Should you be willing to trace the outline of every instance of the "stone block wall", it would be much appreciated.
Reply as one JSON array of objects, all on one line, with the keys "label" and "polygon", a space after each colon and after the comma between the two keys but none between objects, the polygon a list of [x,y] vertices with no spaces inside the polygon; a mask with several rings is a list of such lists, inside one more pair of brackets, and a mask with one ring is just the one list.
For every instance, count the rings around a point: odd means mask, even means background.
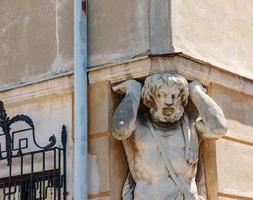
[{"label": "stone block wall", "polygon": [[115,104],[117,104],[117,98],[112,93],[110,84],[107,80],[103,82],[97,83],[90,85],[89,90],[89,111],[90,115],[89,120],[89,146],[88,150],[89,154],[89,194],[88,199],[120,199],[122,186],[127,175],[127,170],[128,170],[124,151],[121,142],[114,139],[111,134],[111,119],[113,112]]}]

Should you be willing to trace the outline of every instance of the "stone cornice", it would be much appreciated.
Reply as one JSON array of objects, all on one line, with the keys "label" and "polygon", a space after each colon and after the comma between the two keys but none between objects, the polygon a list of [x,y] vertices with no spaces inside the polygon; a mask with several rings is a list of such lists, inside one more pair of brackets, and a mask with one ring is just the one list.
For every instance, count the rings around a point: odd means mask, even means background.
[{"label": "stone cornice", "polygon": [[46,98],[54,97],[68,94],[73,92],[73,74],[69,74],[69,75],[54,78],[37,82],[36,82],[18,87],[13,88],[3,91],[0,92],[0,100],[4,102],[7,105],[14,104],[18,104],[22,103],[36,100]]},{"label": "stone cornice", "polygon": [[89,69],[89,84],[91,84],[102,81],[109,81],[112,83],[123,81],[127,79],[141,79],[145,77],[150,74],[156,73],[163,72],[173,71],[178,73],[190,80],[199,80],[203,85],[208,86],[213,83],[229,88],[238,92],[243,93],[247,95],[253,96],[253,80],[239,75],[223,69],[217,66],[193,58],[189,56],[182,53],[172,53],[174,54],[153,55],[145,56],[141,58],[138,58],[123,62],[116,63],[92,68]]}]

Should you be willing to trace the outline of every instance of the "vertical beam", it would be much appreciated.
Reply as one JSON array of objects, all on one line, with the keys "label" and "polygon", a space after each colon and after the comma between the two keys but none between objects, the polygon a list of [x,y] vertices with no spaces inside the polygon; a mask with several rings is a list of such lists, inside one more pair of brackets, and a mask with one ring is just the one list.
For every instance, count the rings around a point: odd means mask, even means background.
[{"label": "vertical beam", "polygon": [[88,195],[87,194],[87,136],[87,75],[86,70],[87,72],[87,4],[86,0],[74,0],[74,80],[74,92],[75,102],[74,100],[75,107],[74,111],[75,121],[74,125],[75,129],[74,159],[74,200],[86,200]]},{"label": "vertical beam", "polygon": [[173,51],[172,37],[171,14],[171,0],[149,0],[149,28],[150,44],[151,54],[159,54],[168,53]]},{"label": "vertical beam", "polygon": [[[203,160],[205,172],[205,182],[207,194],[207,199],[210,200],[217,200],[218,198],[218,186],[217,165],[216,146],[216,140],[212,139],[214,140],[204,140],[201,145],[203,156]],[[213,92],[212,91],[213,87],[212,83],[208,86],[208,90],[207,94],[211,97],[213,96]]]},{"label": "vertical beam", "polygon": [[205,172],[205,182],[207,194],[207,199],[210,200],[217,200],[218,190],[218,182],[217,173],[216,154],[216,141],[214,140],[204,140],[201,145],[203,156],[203,160]]}]

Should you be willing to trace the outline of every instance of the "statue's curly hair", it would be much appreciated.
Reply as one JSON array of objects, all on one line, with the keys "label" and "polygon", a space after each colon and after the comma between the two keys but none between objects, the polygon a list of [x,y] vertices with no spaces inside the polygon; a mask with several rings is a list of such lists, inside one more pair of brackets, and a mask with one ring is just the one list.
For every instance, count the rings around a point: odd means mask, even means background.
[{"label": "statue's curly hair", "polygon": [[144,105],[145,105],[149,108],[153,107],[154,106],[154,102],[153,97],[162,85],[167,84],[169,87],[174,85],[178,86],[180,90],[182,95],[181,96],[182,105],[183,107],[187,106],[189,93],[188,88],[188,83],[186,79],[179,75],[175,73],[160,73],[158,74],[154,74],[150,76],[148,76],[145,80],[144,87],[143,85],[141,96],[143,100]]}]

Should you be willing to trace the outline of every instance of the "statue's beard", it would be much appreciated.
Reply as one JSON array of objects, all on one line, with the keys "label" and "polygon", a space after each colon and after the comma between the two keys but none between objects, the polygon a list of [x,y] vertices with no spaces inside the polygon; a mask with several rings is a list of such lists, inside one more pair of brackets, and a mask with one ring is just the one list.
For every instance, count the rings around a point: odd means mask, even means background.
[{"label": "statue's beard", "polygon": [[184,109],[182,105],[180,105],[173,108],[173,111],[167,112],[164,108],[158,109],[152,108],[150,109],[150,113],[152,117],[153,120],[157,122],[168,122],[172,123],[177,121],[180,120],[183,115],[184,111]]}]

